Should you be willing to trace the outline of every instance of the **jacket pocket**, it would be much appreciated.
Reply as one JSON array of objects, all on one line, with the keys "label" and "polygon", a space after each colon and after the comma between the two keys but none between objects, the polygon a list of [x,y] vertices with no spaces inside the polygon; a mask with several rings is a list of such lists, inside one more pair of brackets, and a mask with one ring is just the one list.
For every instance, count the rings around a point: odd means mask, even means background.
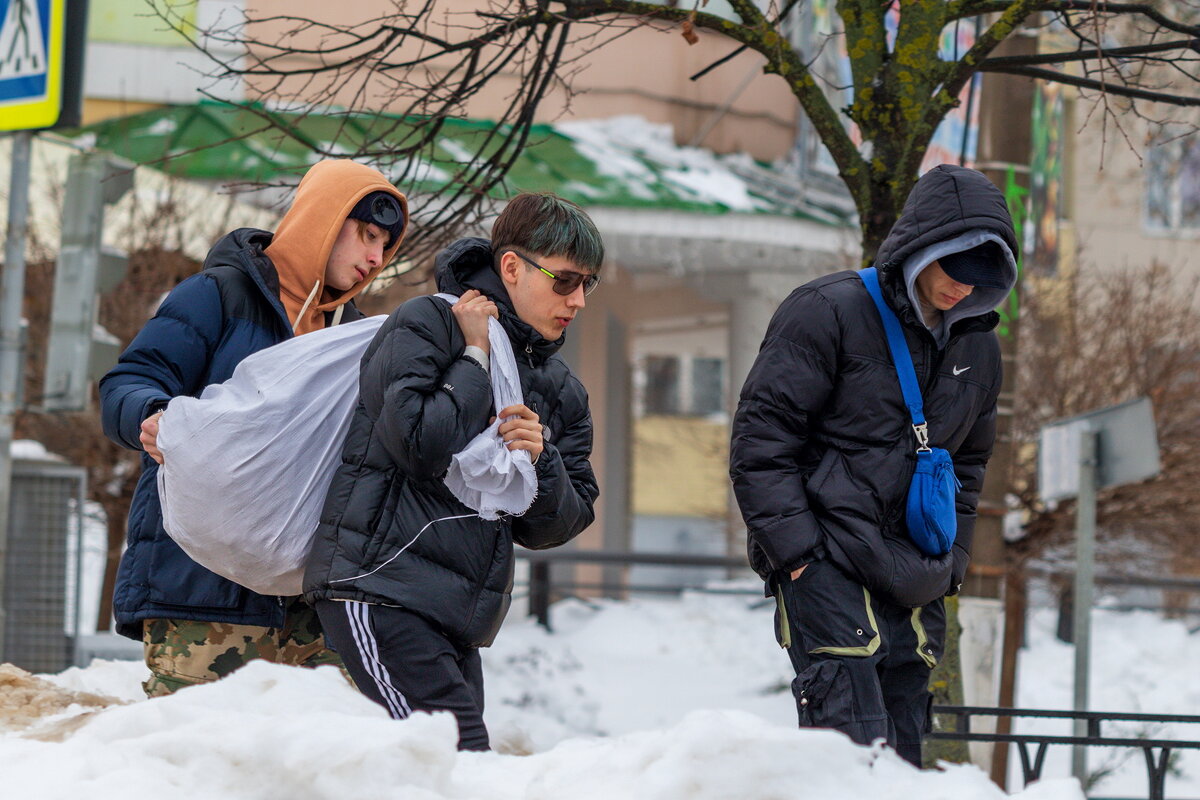
[{"label": "jacket pocket", "polygon": [[394,474],[389,481],[387,491],[382,502],[374,508],[366,531],[367,541],[363,562],[364,566],[376,564],[381,552],[388,546],[396,527],[395,516],[404,479]]},{"label": "jacket pocket", "polygon": [[815,504],[821,499],[821,491],[824,485],[841,461],[841,454],[835,447],[829,447],[823,454],[815,469],[805,480],[805,490],[809,499],[810,506]]},{"label": "jacket pocket", "polygon": [[836,660],[821,660],[802,671],[792,682],[792,691],[796,702],[800,727],[843,728],[853,724],[854,719],[852,698],[853,694],[849,678],[841,662]]}]

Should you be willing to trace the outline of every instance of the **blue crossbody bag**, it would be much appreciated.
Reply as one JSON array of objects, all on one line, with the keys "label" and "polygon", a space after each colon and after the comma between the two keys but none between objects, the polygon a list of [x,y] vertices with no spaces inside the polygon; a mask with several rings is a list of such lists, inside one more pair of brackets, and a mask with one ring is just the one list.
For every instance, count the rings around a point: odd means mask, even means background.
[{"label": "blue crossbody bag", "polygon": [[907,495],[906,522],[910,536],[920,551],[929,556],[940,556],[949,552],[956,536],[957,521],[955,499],[960,483],[955,475],[951,456],[945,449],[929,447],[928,427],[923,412],[923,403],[911,356],[898,318],[882,297],[876,269],[872,267],[859,271],[860,275],[879,312],[885,331],[905,403],[909,411],[917,443],[916,466]]}]

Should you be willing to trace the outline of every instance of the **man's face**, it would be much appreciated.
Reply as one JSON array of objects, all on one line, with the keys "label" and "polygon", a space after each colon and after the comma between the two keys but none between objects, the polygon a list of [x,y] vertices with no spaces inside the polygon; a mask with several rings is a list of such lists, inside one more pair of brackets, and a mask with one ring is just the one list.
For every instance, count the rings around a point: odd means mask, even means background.
[{"label": "man's face", "polygon": [[[548,341],[558,340],[575,317],[585,306],[584,288],[581,283],[568,295],[560,295],[554,291],[555,280],[530,264],[514,251],[508,251],[501,256],[500,272],[517,315]],[[555,275],[566,276],[572,273],[591,274],[565,257],[553,256],[541,257],[531,254],[542,267]]]},{"label": "man's face", "polygon": [[941,311],[948,311],[972,293],[974,286],[955,281],[946,274],[938,262],[934,261],[923,269],[917,276],[916,283],[918,293],[922,300]]},{"label": "man's face", "polygon": [[373,223],[361,223],[354,219],[346,219],[332,248],[326,266],[324,280],[328,288],[345,292],[361,281],[381,264],[389,233]]}]

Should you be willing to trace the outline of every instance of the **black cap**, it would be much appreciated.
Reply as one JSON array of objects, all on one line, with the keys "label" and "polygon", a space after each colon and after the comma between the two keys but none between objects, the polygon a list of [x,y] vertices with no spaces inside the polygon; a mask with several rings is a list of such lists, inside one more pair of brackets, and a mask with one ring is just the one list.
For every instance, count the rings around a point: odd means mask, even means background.
[{"label": "black cap", "polygon": [[385,249],[391,247],[403,231],[405,226],[404,212],[398,200],[388,192],[376,191],[363,196],[347,216],[350,218],[372,223],[389,232],[389,238]]},{"label": "black cap", "polygon": [[1009,287],[1005,276],[1004,257],[998,245],[991,240],[968,250],[947,254],[938,258],[938,263],[947,276],[960,283],[975,287],[1005,289]]}]

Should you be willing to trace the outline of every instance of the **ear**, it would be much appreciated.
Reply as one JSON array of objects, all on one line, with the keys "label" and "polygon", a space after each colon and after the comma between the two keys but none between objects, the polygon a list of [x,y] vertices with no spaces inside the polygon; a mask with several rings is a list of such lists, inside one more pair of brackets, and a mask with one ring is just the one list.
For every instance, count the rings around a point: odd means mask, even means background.
[{"label": "ear", "polygon": [[500,277],[506,286],[513,286],[517,283],[519,274],[524,268],[524,262],[517,254],[511,251],[507,251],[501,257],[499,269]]}]

